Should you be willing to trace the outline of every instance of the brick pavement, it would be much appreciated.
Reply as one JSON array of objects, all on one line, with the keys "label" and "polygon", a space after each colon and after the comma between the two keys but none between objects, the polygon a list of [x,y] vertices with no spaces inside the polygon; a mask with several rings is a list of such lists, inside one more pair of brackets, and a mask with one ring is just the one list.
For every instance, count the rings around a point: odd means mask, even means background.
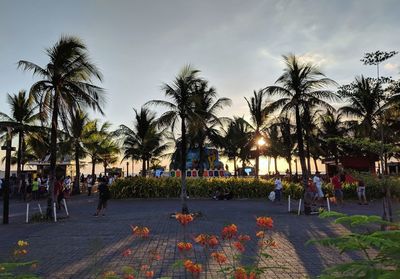
[{"label": "brick pavement", "polygon": [[[35,274],[46,278],[96,278],[106,270],[120,271],[126,265],[137,268],[146,261],[152,251],[157,251],[161,257],[160,261],[153,262],[152,268],[155,272],[155,279],[164,276],[175,278],[191,278],[181,269],[172,267],[173,263],[181,257],[175,245],[184,238],[181,226],[173,219],[169,218],[169,214],[179,209],[179,200],[132,200],[110,201],[108,213],[103,217],[92,217],[97,203],[96,197],[81,196],[75,197],[69,202],[70,218],[61,220],[57,223],[42,223],[24,224],[24,216],[25,204],[13,201],[11,207],[10,225],[0,227],[0,262],[6,258],[12,250],[13,244],[20,239],[27,240],[30,244],[27,259],[38,260],[39,264]],[[238,200],[224,201],[202,200],[189,200],[189,206],[192,211],[201,211],[204,215],[189,225],[187,233],[189,238],[201,233],[211,233],[219,235],[223,226],[232,223],[237,224],[240,232],[255,235],[255,216],[271,216],[274,220],[273,236],[279,247],[269,251],[273,258],[259,262],[260,267],[274,266],[264,274],[264,278],[304,278],[315,277],[326,267],[332,264],[352,260],[360,255],[340,254],[334,250],[315,245],[305,246],[307,239],[333,236],[348,232],[343,226],[330,224],[327,220],[322,220],[315,216],[298,216],[287,213],[285,205],[277,205],[259,200]],[[212,260],[206,258],[202,248],[196,245],[188,255],[193,261],[201,263],[209,272],[201,278],[225,278],[219,271],[219,266]],[[359,206],[355,204],[348,204],[338,210],[350,213],[380,214],[380,202],[374,202],[367,206]],[[151,230],[151,237],[145,241],[138,241],[131,235],[130,224],[148,226]],[[246,247],[245,255],[253,256],[258,254],[256,241],[252,240]],[[232,250],[228,244],[221,248],[232,262]],[[129,247],[134,252],[128,257],[123,257],[122,252]],[[245,264],[252,260],[243,260]],[[42,200],[42,207],[46,204]]]}]

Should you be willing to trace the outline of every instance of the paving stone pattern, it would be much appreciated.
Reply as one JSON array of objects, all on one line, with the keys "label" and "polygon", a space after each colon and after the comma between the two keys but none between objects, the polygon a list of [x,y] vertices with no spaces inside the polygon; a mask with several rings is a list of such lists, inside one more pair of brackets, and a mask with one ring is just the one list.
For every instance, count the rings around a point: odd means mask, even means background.
[{"label": "paving stone pattern", "polygon": [[[105,271],[113,271],[120,272],[124,266],[138,268],[143,264],[148,264],[154,252],[161,256],[160,261],[151,261],[151,269],[155,271],[155,279],[164,276],[175,278],[192,278],[181,268],[173,268],[173,263],[183,258],[176,247],[177,242],[183,241],[183,230],[176,220],[169,217],[170,213],[179,210],[180,204],[179,200],[113,200],[109,202],[109,208],[105,216],[93,217],[97,201],[97,196],[89,197],[83,195],[70,198],[68,203],[71,216],[56,223],[36,223],[24,224],[26,204],[12,199],[10,211],[10,225],[0,225],[0,262],[6,260],[18,239],[27,240],[30,244],[27,259],[39,261],[36,274],[44,278],[100,278]],[[253,237],[246,247],[245,255],[250,257],[258,255],[257,241],[254,235],[256,230],[255,216],[271,216],[274,220],[274,229],[270,232],[278,244],[277,248],[267,250],[273,257],[259,262],[259,267],[270,267],[262,278],[309,278],[317,276],[325,268],[333,264],[348,261],[361,256],[357,254],[340,254],[335,250],[316,245],[304,245],[308,239],[343,234],[349,232],[343,226],[330,224],[327,220],[322,220],[315,216],[299,216],[287,213],[286,205],[278,205],[262,200],[238,200],[224,201],[202,200],[188,200],[191,211],[201,211],[203,216],[197,219],[187,227],[186,236],[188,241],[199,233],[220,234],[223,226],[232,223],[237,224],[240,233],[248,234]],[[206,256],[202,247],[194,244],[194,249],[186,255],[195,262],[200,263],[207,272],[202,273],[201,278],[225,278],[223,273],[219,272],[220,266],[213,260]],[[353,214],[380,214],[380,202],[376,201],[367,206],[360,206],[354,203],[347,204],[337,210]],[[134,238],[131,232],[130,224],[150,227],[151,232],[149,239],[144,241]],[[226,242],[219,250],[224,252],[232,262],[234,252]],[[132,255],[125,257],[121,254],[128,248],[132,248]],[[243,264],[251,263],[251,258],[242,258]],[[41,201],[43,209],[46,201]],[[38,210],[32,202],[33,210]]]}]

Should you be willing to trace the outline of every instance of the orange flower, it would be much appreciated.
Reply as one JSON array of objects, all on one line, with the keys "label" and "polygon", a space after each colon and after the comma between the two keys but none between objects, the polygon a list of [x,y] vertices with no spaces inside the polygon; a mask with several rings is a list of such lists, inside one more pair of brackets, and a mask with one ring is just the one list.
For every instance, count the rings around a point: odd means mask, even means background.
[{"label": "orange flower", "polygon": [[248,279],[256,279],[257,278],[257,274],[254,272],[250,272],[249,277],[248,275]]},{"label": "orange flower", "polygon": [[203,246],[205,246],[207,242],[207,236],[204,234],[200,234],[193,240],[197,243]]},{"label": "orange flower", "polygon": [[130,256],[132,254],[132,250],[131,249],[127,249],[121,254],[125,257]]},{"label": "orange flower", "polygon": [[221,253],[215,252],[211,254],[211,258],[212,257],[220,264],[221,264],[225,263],[227,259],[225,255]]},{"label": "orange flower", "polygon": [[239,235],[238,238],[238,240],[242,242],[248,241],[252,240],[251,239],[249,235]]},{"label": "orange flower", "polygon": [[126,279],[135,279],[134,275],[133,274],[129,274],[124,277]]},{"label": "orange flower", "polygon": [[194,274],[197,274],[201,272],[202,268],[200,264],[194,264],[191,260],[187,260],[185,261],[184,262],[184,266],[186,270]]},{"label": "orange flower", "polygon": [[237,227],[234,223],[223,228],[222,233],[222,238],[225,239],[230,239],[234,237],[236,235],[237,231]]},{"label": "orange flower", "polygon": [[144,227],[136,226],[131,225],[131,227],[133,235],[144,238],[147,238],[149,235],[150,231],[148,227]]},{"label": "orange flower", "polygon": [[185,226],[189,223],[193,221],[193,216],[190,214],[186,214],[176,213],[175,215],[176,220],[178,220],[181,224],[181,225]]},{"label": "orange flower", "polygon": [[263,231],[259,231],[256,233],[256,237],[261,238],[263,238],[265,236],[265,232]]},{"label": "orange flower", "polygon": [[219,244],[218,238],[214,235],[210,235],[212,236],[209,236],[208,241],[208,245],[212,248],[213,248]]},{"label": "orange flower", "polygon": [[145,278],[150,278],[154,277],[154,271],[146,271],[145,276],[147,277]]},{"label": "orange flower", "polygon": [[149,265],[144,264],[144,265],[141,266],[141,271],[145,271],[149,269]]},{"label": "orange flower", "polygon": [[180,252],[184,251],[188,251],[192,249],[192,247],[193,247],[191,243],[187,242],[179,242],[177,245],[178,248]]},{"label": "orange flower", "polygon": [[247,277],[246,270],[244,268],[240,267],[239,267],[235,270],[234,274],[234,278],[237,279],[248,279]]},{"label": "orange flower", "polygon": [[233,244],[238,251],[243,252],[244,252],[245,248],[241,242],[237,241],[233,243]]},{"label": "orange flower", "polygon": [[262,228],[267,228],[271,229],[273,226],[273,222],[272,218],[268,217],[260,217],[256,218],[257,227],[258,226]]}]

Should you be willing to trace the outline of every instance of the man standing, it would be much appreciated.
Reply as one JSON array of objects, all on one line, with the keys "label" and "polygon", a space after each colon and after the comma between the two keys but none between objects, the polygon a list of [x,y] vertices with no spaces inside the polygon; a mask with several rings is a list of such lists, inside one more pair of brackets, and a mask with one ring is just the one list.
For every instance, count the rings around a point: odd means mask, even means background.
[{"label": "man standing", "polygon": [[110,194],[108,186],[108,180],[106,176],[104,177],[103,177],[101,182],[99,186],[98,185],[99,198],[99,202],[98,204],[96,213],[93,215],[97,217],[103,209],[103,214],[101,215],[105,216],[105,211],[107,207],[107,202],[110,197]]},{"label": "man standing", "polygon": [[282,183],[279,172],[277,172],[274,184],[275,184],[275,190],[274,188],[275,194],[275,200],[280,203],[281,203],[281,198],[282,188]]},{"label": "man standing", "polygon": [[342,184],[344,181],[342,182],[341,178],[339,175],[339,173],[336,173],[336,175],[332,177],[331,181],[332,185],[333,185],[336,202],[339,206],[339,204],[343,204],[343,197]]},{"label": "man standing", "polygon": [[313,178],[313,182],[317,190],[317,197],[320,202],[324,196],[322,189],[322,181],[320,176],[320,172],[318,171],[316,171],[315,176]]}]

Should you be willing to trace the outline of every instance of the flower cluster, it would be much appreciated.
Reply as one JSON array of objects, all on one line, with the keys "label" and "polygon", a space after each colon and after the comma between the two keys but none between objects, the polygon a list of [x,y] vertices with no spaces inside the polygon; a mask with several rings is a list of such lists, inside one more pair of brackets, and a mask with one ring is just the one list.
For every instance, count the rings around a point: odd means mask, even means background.
[{"label": "flower cluster", "polygon": [[187,271],[192,273],[194,275],[198,275],[202,270],[202,266],[200,264],[196,264],[194,263],[190,260],[185,260],[184,262],[184,266]]},{"label": "flower cluster", "polygon": [[193,216],[190,214],[186,214],[176,213],[175,216],[176,220],[178,220],[179,221],[181,225],[185,226],[189,223],[193,221]]},{"label": "flower cluster", "polygon": [[271,217],[259,217],[255,219],[258,227],[265,229],[271,229],[273,226],[273,221]]},{"label": "flower cluster", "polygon": [[140,270],[143,272],[144,272],[145,277],[148,278],[153,278],[154,276],[154,272],[153,270],[149,270],[150,267],[148,267],[150,266],[145,264],[141,266]]},{"label": "flower cluster", "polygon": [[234,273],[234,278],[237,279],[256,279],[257,277],[256,273],[252,271],[251,272],[247,272],[243,267],[237,267]]},{"label": "flower cluster", "polygon": [[222,238],[225,239],[231,239],[235,236],[236,236],[238,230],[236,225],[234,224],[230,224],[232,225],[225,226],[222,231]]},{"label": "flower cluster", "polygon": [[138,237],[145,238],[149,237],[150,231],[148,227],[144,227],[136,226],[131,225],[132,233],[133,235]]},{"label": "flower cluster", "polygon": [[227,257],[222,253],[217,252],[213,252],[211,255],[211,257],[215,260],[220,264],[222,264],[226,262],[227,261]]},{"label": "flower cluster", "polygon": [[193,247],[191,243],[187,242],[179,242],[177,245],[178,248],[180,252],[186,251],[190,251],[192,248]]},{"label": "flower cluster", "polygon": [[26,255],[28,252],[24,247],[28,246],[30,244],[26,241],[20,240],[17,243],[17,247],[14,251],[14,256],[19,256]]},{"label": "flower cluster", "polygon": [[218,236],[205,234],[200,234],[193,240],[197,243],[204,247],[207,246],[211,248],[213,248],[219,244],[219,241],[217,237]]}]

